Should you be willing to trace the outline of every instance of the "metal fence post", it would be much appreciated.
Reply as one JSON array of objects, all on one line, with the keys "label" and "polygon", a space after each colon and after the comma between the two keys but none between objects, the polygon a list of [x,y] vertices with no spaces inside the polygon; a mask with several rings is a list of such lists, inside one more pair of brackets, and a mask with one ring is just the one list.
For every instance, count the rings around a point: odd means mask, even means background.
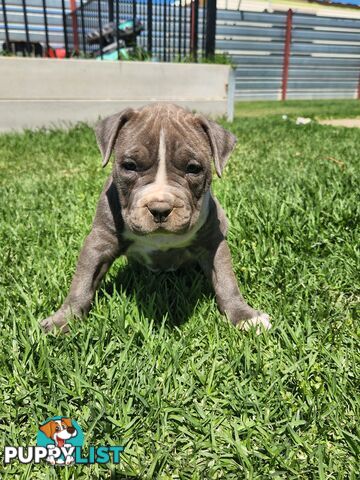
[{"label": "metal fence post", "polygon": [[32,54],[31,53],[30,38],[28,22],[27,16],[27,12],[26,1],[24,0],[22,0],[23,14],[24,18],[24,22],[26,38],[26,50],[28,55]]},{"label": "metal fence post", "polygon": [[63,25],[64,37],[64,44],[65,48],[66,56],[67,57],[69,53],[68,45],[67,26],[66,11],[65,4],[65,0],[62,0],[61,4],[62,6]]},{"label": "metal fence post", "polygon": [[[136,0],[133,0],[132,3],[132,14],[133,28],[133,32],[135,32],[136,21],[137,9]],[[134,43],[135,47],[137,45],[136,36],[134,36]]]},{"label": "metal fence post", "polygon": [[205,56],[208,58],[213,57],[215,53],[215,47],[216,25],[216,0],[207,0],[206,17],[206,29],[205,52]]},{"label": "metal fence post", "polygon": [[148,34],[147,43],[147,50],[150,55],[152,55],[152,0],[147,0],[147,36]]},{"label": "metal fence post", "polygon": [[289,65],[291,45],[292,30],[293,12],[290,8],[287,13],[286,26],[285,40],[284,49],[283,68],[282,77],[282,88],[281,99],[286,101],[288,79]]},{"label": "metal fence post", "polygon": [[182,0],[179,0],[179,7],[178,26],[178,57],[180,60],[181,56],[181,50],[182,32]]},{"label": "metal fence post", "polygon": [[119,52],[120,48],[119,29],[119,22],[120,24],[119,17],[119,0],[116,0],[115,9],[115,13],[116,17],[115,21],[116,35],[117,53],[117,58],[119,61],[120,57]]},{"label": "metal fence post", "polygon": [[101,4],[101,0],[97,0],[98,15],[98,19],[99,37],[100,55],[101,61],[103,58],[103,47],[104,47],[103,43],[103,39],[102,20],[102,15]]},{"label": "metal fence post", "polygon": [[166,63],[167,57],[167,16],[166,1],[164,1],[163,6],[163,32],[162,38],[163,36],[163,59]]},{"label": "metal fence post", "polygon": [[191,22],[190,45],[190,52],[191,56],[194,61],[197,61],[198,45],[198,24],[199,4],[199,0],[192,0],[191,5]]},{"label": "metal fence post", "polygon": [[[184,12],[183,21],[183,26],[182,24],[183,30],[183,54],[184,58],[187,54],[188,36],[188,25],[187,12],[188,8],[186,4],[186,0],[184,0],[184,9],[183,14]],[[180,27],[181,29],[181,24]]]},{"label": "metal fence post", "polygon": [[49,37],[48,30],[47,13],[46,0],[42,0],[43,11],[44,23],[45,32],[46,44],[46,52],[45,56],[47,57],[48,56],[49,48]]},{"label": "metal fence post", "polygon": [[85,32],[84,15],[84,9],[83,0],[80,0],[80,6],[81,24],[82,42],[82,46],[84,54],[86,55],[87,51],[86,42]]},{"label": "metal fence post", "polygon": [[[109,22],[113,22],[114,20],[114,9],[113,0],[108,0],[108,12]],[[119,0],[115,0],[117,1]]]},{"label": "metal fence post", "polygon": [[3,14],[5,29],[5,37],[6,41],[7,49],[10,50],[10,45],[9,43],[10,41],[8,27],[7,15],[6,8],[5,0],[2,0],[2,4]]}]

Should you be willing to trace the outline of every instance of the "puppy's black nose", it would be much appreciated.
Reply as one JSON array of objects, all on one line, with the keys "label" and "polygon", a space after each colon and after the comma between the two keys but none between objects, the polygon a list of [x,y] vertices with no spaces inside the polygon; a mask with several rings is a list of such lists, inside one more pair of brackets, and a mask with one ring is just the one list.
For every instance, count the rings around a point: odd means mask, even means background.
[{"label": "puppy's black nose", "polygon": [[67,427],[67,429],[68,433],[73,434],[75,432],[75,428],[71,426]]},{"label": "puppy's black nose", "polygon": [[149,212],[153,215],[155,223],[161,223],[166,222],[168,217],[171,213],[172,209],[168,203],[164,202],[153,202],[148,206]]}]

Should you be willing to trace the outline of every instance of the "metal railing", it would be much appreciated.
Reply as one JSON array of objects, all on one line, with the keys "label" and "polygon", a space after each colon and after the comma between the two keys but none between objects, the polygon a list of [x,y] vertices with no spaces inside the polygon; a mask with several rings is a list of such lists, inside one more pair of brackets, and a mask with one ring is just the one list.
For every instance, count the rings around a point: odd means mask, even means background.
[{"label": "metal railing", "polygon": [[[66,28],[66,34],[68,41],[68,50],[74,52],[99,58],[126,58],[130,49],[138,48],[137,54],[148,56],[160,61],[169,61],[191,57],[196,61],[199,55],[212,53],[207,48],[204,36],[207,20],[206,16],[207,8],[199,8],[199,0],[188,1],[184,0],[171,1],[167,0],[91,0],[85,3],[80,0],[79,7],[67,15]],[[213,31],[213,42],[215,38],[215,31]]]},{"label": "metal railing", "polygon": [[0,36],[3,40],[3,50],[16,54],[27,56],[59,56],[64,57],[75,56],[99,58],[125,59],[132,55],[150,57],[159,61],[170,61],[191,58],[194,62],[203,55],[210,56],[214,54],[215,48],[216,0],[199,0],[90,0],[86,2],[82,0],[1,0],[0,19]]}]

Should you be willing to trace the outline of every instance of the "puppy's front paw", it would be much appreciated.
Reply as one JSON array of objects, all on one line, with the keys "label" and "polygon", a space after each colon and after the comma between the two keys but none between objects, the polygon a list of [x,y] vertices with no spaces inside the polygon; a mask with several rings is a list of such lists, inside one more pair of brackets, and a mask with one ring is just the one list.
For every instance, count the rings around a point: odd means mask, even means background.
[{"label": "puppy's front paw", "polygon": [[242,321],[237,324],[237,326],[239,329],[247,331],[254,327],[255,329],[256,327],[256,334],[260,334],[262,329],[267,330],[269,330],[272,326],[271,324],[269,315],[265,313],[259,312],[258,315],[257,315],[253,317]]},{"label": "puppy's front paw", "polygon": [[39,322],[40,327],[41,327],[44,332],[44,333],[48,333],[55,329],[55,328],[59,328],[60,329],[62,333],[67,333],[69,330],[65,316],[57,313],[55,313],[55,314]]}]

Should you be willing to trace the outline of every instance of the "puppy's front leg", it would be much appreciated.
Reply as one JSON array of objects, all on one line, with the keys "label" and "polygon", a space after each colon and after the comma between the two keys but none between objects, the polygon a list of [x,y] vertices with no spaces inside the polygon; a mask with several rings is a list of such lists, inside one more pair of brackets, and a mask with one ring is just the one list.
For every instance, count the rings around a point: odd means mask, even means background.
[{"label": "puppy's front leg", "polygon": [[233,324],[242,329],[248,330],[252,326],[258,326],[256,331],[260,332],[260,324],[266,329],[271,328],[269,317],[266,313],[255,310],[246,303],[239,290],[232,266],[231,259],[231,255],[226,241],[223,237],[219,242],[214,249],[201,259],[200,263],[206,275],[209,279],[214,289],[218,306],[221,312],[227,315]]},{"label": "puppy's front leg", "polygon": [[60,309],[53,315],[40,322],[41,326],[47,333],[55,327],[61,328],[64,332],[68,331],[67,322],[70,317],[81,317],[87,315],[96,290],[102,278],[108,270],[115,259],[119,254],[119,246],[117,237],[109,232],[94,226],[91,232],[87,237],[85,241],[79,257],[75,273],[71,285],[69,293]]}]

